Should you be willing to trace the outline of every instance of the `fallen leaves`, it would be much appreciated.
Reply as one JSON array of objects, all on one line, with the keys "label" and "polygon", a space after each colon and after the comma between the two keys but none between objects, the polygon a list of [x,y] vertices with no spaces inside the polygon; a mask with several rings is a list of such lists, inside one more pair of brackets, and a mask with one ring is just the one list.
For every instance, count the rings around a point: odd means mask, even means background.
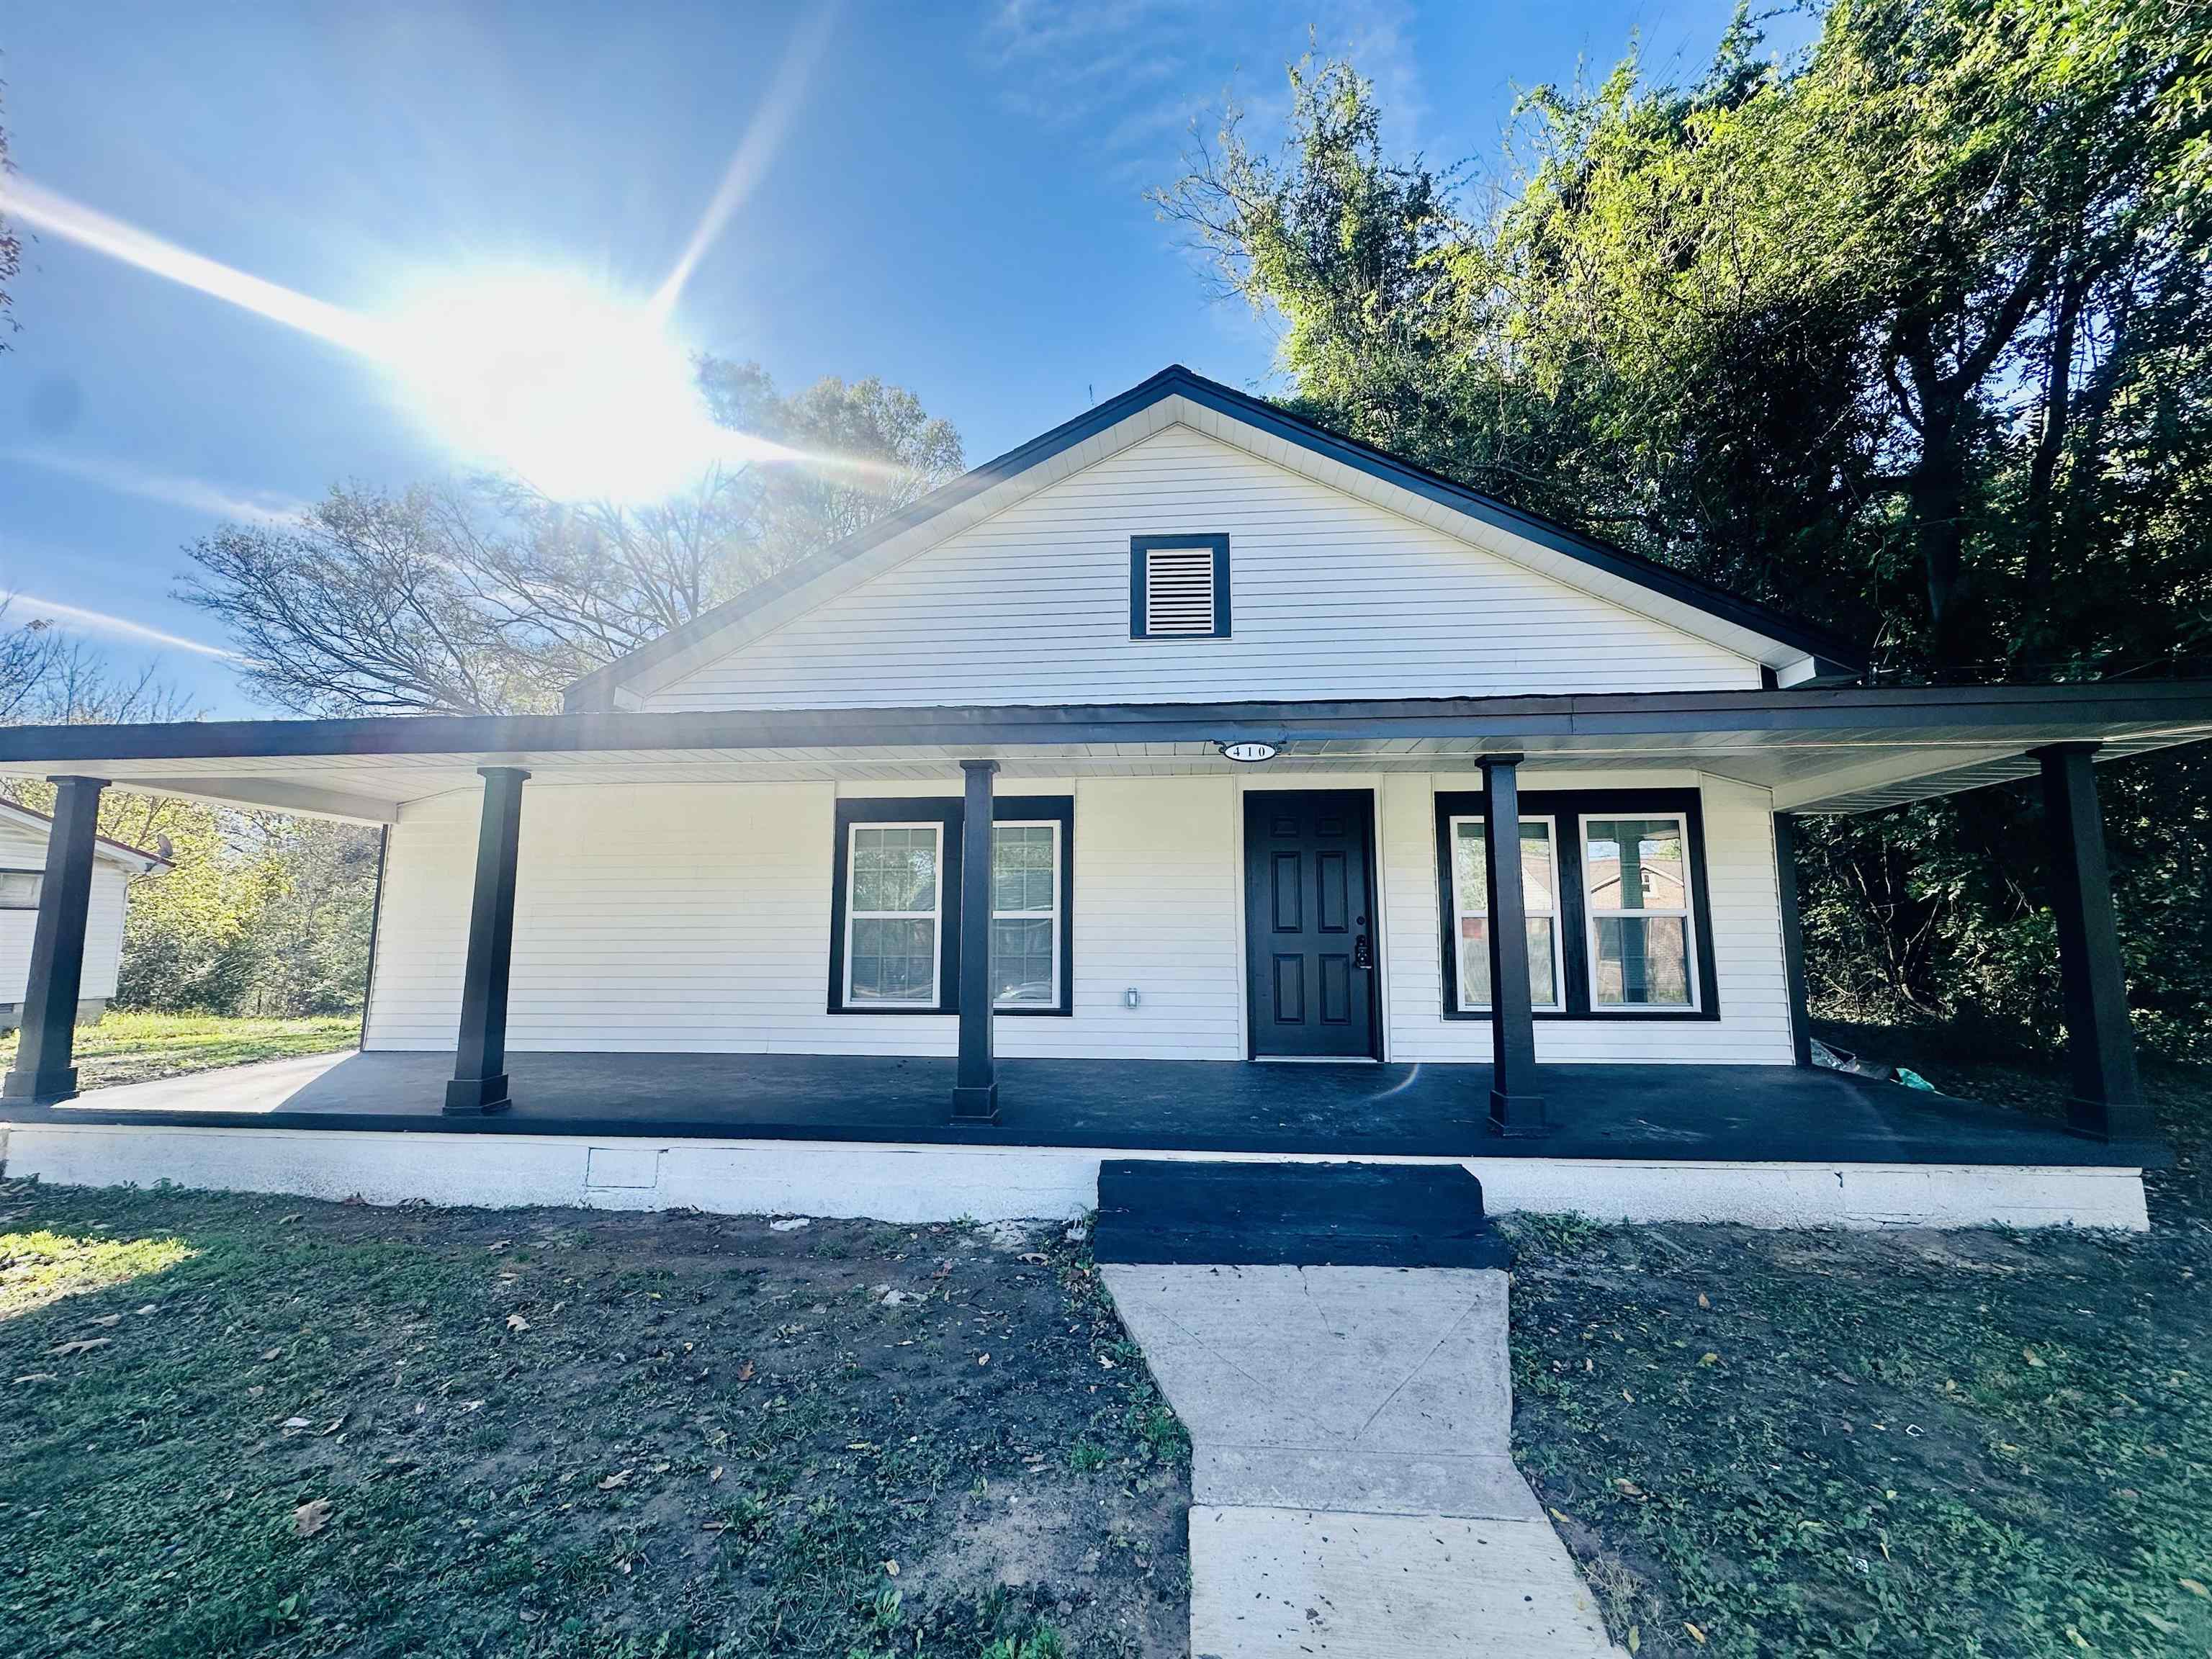
[{"label": "fallen leaves", "polygon": [[2203,1583],[2193,1577],[2181,1577],[2177,1581],[2180,1587],[2199,1598],[2212,1598],[2212,1590]]},{"label": "fallen leaves", "polygon": [[1683,1627],[1686,1632],[1700,1646],[1705,1644],[1707,1638],[1705,1632],[1697,1625],[1685,1620]]},{"label": "fallen leaves", "polygon": [[2035,1353],[2032,1348],[2022,1347],[2022,1355],[2028,1365],[2033,1368],[2044,1368],[2045,1361]]},{"label": "fallen leaves", "polygon": [[612,1491],[626,1486],[629,1481],[634,1470],[624,1468],[601,1480],[598,1484],[598,1488],[602,1491]]},{"label": "fallen leaves", "polygon": [[518,1333],[526,1332],[532,1328],[530,1323],[520,1312],[509,1314],[505,1323],[508,1330]]},{"label": "fallen leaves", "polygon": [[295,1534],[302,1539],[313,1536],[327,1526],[333,1514],[333,1506],[328,1499],[316,1498],[303,1503],[295,1507],[293,1515]]},{"label": "fallen leaves", "polygon": [[112,1339],[106,1337],[79,1339],[64,1342],[49,1351],[54,1357],[69,1357],[98,1350],[110,1345]]}]

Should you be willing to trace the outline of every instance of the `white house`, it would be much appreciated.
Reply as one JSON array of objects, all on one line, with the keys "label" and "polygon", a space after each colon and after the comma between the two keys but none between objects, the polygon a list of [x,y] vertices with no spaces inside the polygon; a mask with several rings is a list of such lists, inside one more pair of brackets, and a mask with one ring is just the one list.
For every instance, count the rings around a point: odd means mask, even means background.
[{"label": "white house", "polygon": [[[576,1126],[720,1119],[801,1135],[808,1112],[846,1138],[914,1139],[921,1121],[823,1103],[925,1090],[945,1118],[1036,1135],[1036,1094],[1144,1093],[1142,1066],[1176,1062],[1178,1098],[1369,1098],[1378,1064],[1412,1091],[1458,1090],[1474,1136],[1571,1136],[1602,1110],[1638,1121],[1639,1091],[1674,1090],[1689,1116],[1763,1078],[1784,1090],[1808,1050],[1790,835],[1796,814],[1856,811],[2041,773],[2050,793],[2079,1129],[2124,1140],[2142,1133],[2090,761],[2212,736],[2212,690],[2201,684],[1872,688],[1853,645],[1516,510],[1175,367],[578,684],[560,716],[263,721],[0,732],[0,769],[62,776],[80,818],[102,782],[385,824],[388,839],[363,1054],[339,1104],[359,1123],[422,1109],[513,1113],[500,1133],[522,1133],[558,1097]],[[9,1076],[17,1099],[67,1093],[65,1030]],[[1817,1139],[1825,1109],[1790,1106]]]},{"label": "white house", "polygon": [[[46,815],[0,799],[0,1030],[15,1030],[21,1022],[52,822]],[[76,1017],[83,1022],[98,1019],[116,992],[125,918],[132,877],[167,870],[170,862],[161,855],[100,837],[94,848],[82,983],[77,995]]]}]

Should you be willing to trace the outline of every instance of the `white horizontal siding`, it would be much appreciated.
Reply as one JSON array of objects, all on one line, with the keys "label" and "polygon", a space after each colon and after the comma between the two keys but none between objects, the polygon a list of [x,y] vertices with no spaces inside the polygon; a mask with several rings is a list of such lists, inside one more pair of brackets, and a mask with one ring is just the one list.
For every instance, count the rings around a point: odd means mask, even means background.
[{"label": "white horizontal siding", "polygon": [[[1707,777],[1701,788],[1719,1004],[1718,1020],[1629,1019],[1538,1022],[1534,1031],[1540,1062],[1589,1061],[1790,1064],[1792,1054],[1769,797],[1765,791]],[[1448,1020],[1443,1017],[1442,911],[1434,828],[1435,777],[1401,775],[1385,780],[1384,846],[1392,1058],[1408,1061],[1489,1061],[1491,1034],[1485,1021]]]},{"label": "white horizontal siding", "polygon": [[[836,790],[831,785],[554,787],[532,784],[524,792],[507,1042],[514,1049],[951,1054],[957,1041],[952,1016],[833,1014],[826,1011]],[[1076,786],[1073,1017],[1010,1017],[997,1023],[1002,1054],[1235,1058],[1241,1051],[1233,885],[1237,866],[1229,780],[1089,781]],[[392,833],[368,1047],[450,1049],[457,1030],[479,801],[462,793],[407,807]],[[1137,1010],[1121,1006],[1129,987],[1141,994]]]},{"label": "white horizontal siding", "polygon": [[[87,933],[80,995],[82,1000],[107,1000],[115,994],[130,875],[118,865],[95,861],[87,920]],[[35,910],[0,910],[0,1003],[20,1005],[25,997],[36,920]],[[13,826],[0,828],[0,868],[44,870],[47,848],[45,836]]]},{"label": "white horizontal siding", "polygon": [[[951,1054],[957,1041],[952,1017],[830,1014],[826,1007],[836,790],[830,784],[556,787],[525,788],[508,1034],[514,1049]],[[1073,1017],[1001,1018],[996,1045],[1007,1056],[1239,1059],[1244,1051],[1239,920],[1241,811],[1233,779],[1171,778],[1076,782]],[[1770,817],[1765,792],[1707,779],[1703,792],[1721,1019],[1539,1023],[1540,1060],[1787,1064],[1791,1051]],[[479,802],[459,793],[408,807],[392,831],[368,1039],[371,1048],[450,1048],[457,1025]],[[1378,780],[1386,1013],[1393,1060],[1486,1061],[1487,1025],[1442,1018],[1439,908],[1432,824],[1436,777],[1401,774]]]},{"label": "white horizontal siding", "polygon": [[[1455,537],[1261,459],[1179,424],[1046,488],[679,680],[647,700],[653,710],[1455,696],[1757,687],[1758,665],[1636,612],[1600,600]],[[1231,536],[1232,638],[1130,640],[1128,556],[1132,535],[1202,532]]]}]

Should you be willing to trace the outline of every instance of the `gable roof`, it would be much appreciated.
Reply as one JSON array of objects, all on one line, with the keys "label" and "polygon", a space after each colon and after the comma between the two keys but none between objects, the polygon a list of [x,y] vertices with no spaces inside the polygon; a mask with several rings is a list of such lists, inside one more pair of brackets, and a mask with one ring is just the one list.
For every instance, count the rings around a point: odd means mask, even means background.
[{"label": "gable roof", "polygon": [[[125,866],[141,873],[172,867],[173,860],[161,854],[140,849],[106,837],[95,837],[94,859]],[[53,820],[50,816],[4,799],[0,799],[0,823],[34,831],[42,837],[50,832]]]},{"label": "gable roof", "polygon": [[999,510],[1010,487],[1034,474],[1038,488],[1074,469],[1047,465],[1172,399],[1274,443],[1279,461],[1343,468],[1413,499],[1416,515],[1433,522],[1462,519],[1552,556],[1547,573],[1627,604],[1626,589],[1644,598],[1645,612],[1795,673],[1790,682],[1864,670],[1863,654],[1838,637],[1644,557],[1606,544],[1176,365],[969,472],[572,684],[563,697],[567,713],[607,711],[757,637],[793,613],[875,573],[864,556],[902,540],[926,542],[933,526],[949,534]]}]

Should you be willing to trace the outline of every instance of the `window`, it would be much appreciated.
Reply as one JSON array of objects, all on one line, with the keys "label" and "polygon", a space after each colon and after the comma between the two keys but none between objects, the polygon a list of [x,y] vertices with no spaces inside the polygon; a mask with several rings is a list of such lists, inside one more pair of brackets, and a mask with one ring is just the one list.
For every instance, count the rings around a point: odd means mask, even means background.
[{"label": "window", "polygon": [[850,875],[845,945],[845,1002],[848,1006],[901,1005],[933,1007],[939,1002],[939,932],[942,917],[943,825],[934,823],[855,823],[850,829],[848,869]]},{"label": "window", "polygon": [[1059,1003],[1059,823],[994,823],[991,976],[995,1007],[1055,1007]]},{"label": "window", "polygon": [[1611,1009],[1690,1009],[1697,1001],[1691,946],[1690,883],[1687,825],[1682,815],[1594,817],[1583,820],[1583,860],[1589,927],[1590,990],[1593,1006]]},{"label": "window", "polygon": [[[1540,1020],[1715,1020],[1721,1016],[1708,896],[1701,796],[1696,789],[1537,790],[1520,793],[1522,866],[1533,1011]],[[1434,798],[1442,1016],[1448,1020],[1487,1020],[1491,1000],[1484,793],[1440,792]]]},{"label": "window", "polygon": [[874,799],[845,799],[836,804],[826,1008],[833,1014],[944,1015],[958,1012],[963,952],[987,952],[994,1007],[1007,1016],[1067,1016],[1072,1014],[1073,797],[1000,795],[994,801],[988,920],[963,938],[961,887],[963,846],[963,800],[948,794]]},{"label": "window", "polygon": [[[1487,1012],[1490,1005],[1487,854],[1484,819],[1479,817],[1453,816],[1449,820],[1458,1006],[1463,1010]],[[1554,821],[1550,818],[1524,817],[1519,824],[1531,1000],[1536,1009],[1556,1010],[1561,1007],[1559,916]]]},{"label": "window", "polygon": [[36,910],[40,905],[43,884],[43,873],[38,871],[24,870],[0,870],[0,910]]},{"label": "window", "polygon": [[1217,534],[1137,536],[1131,538],[1131,638],[1184,638],[1228,637],[1231,633],[1231,589],[1228,536]]}]

